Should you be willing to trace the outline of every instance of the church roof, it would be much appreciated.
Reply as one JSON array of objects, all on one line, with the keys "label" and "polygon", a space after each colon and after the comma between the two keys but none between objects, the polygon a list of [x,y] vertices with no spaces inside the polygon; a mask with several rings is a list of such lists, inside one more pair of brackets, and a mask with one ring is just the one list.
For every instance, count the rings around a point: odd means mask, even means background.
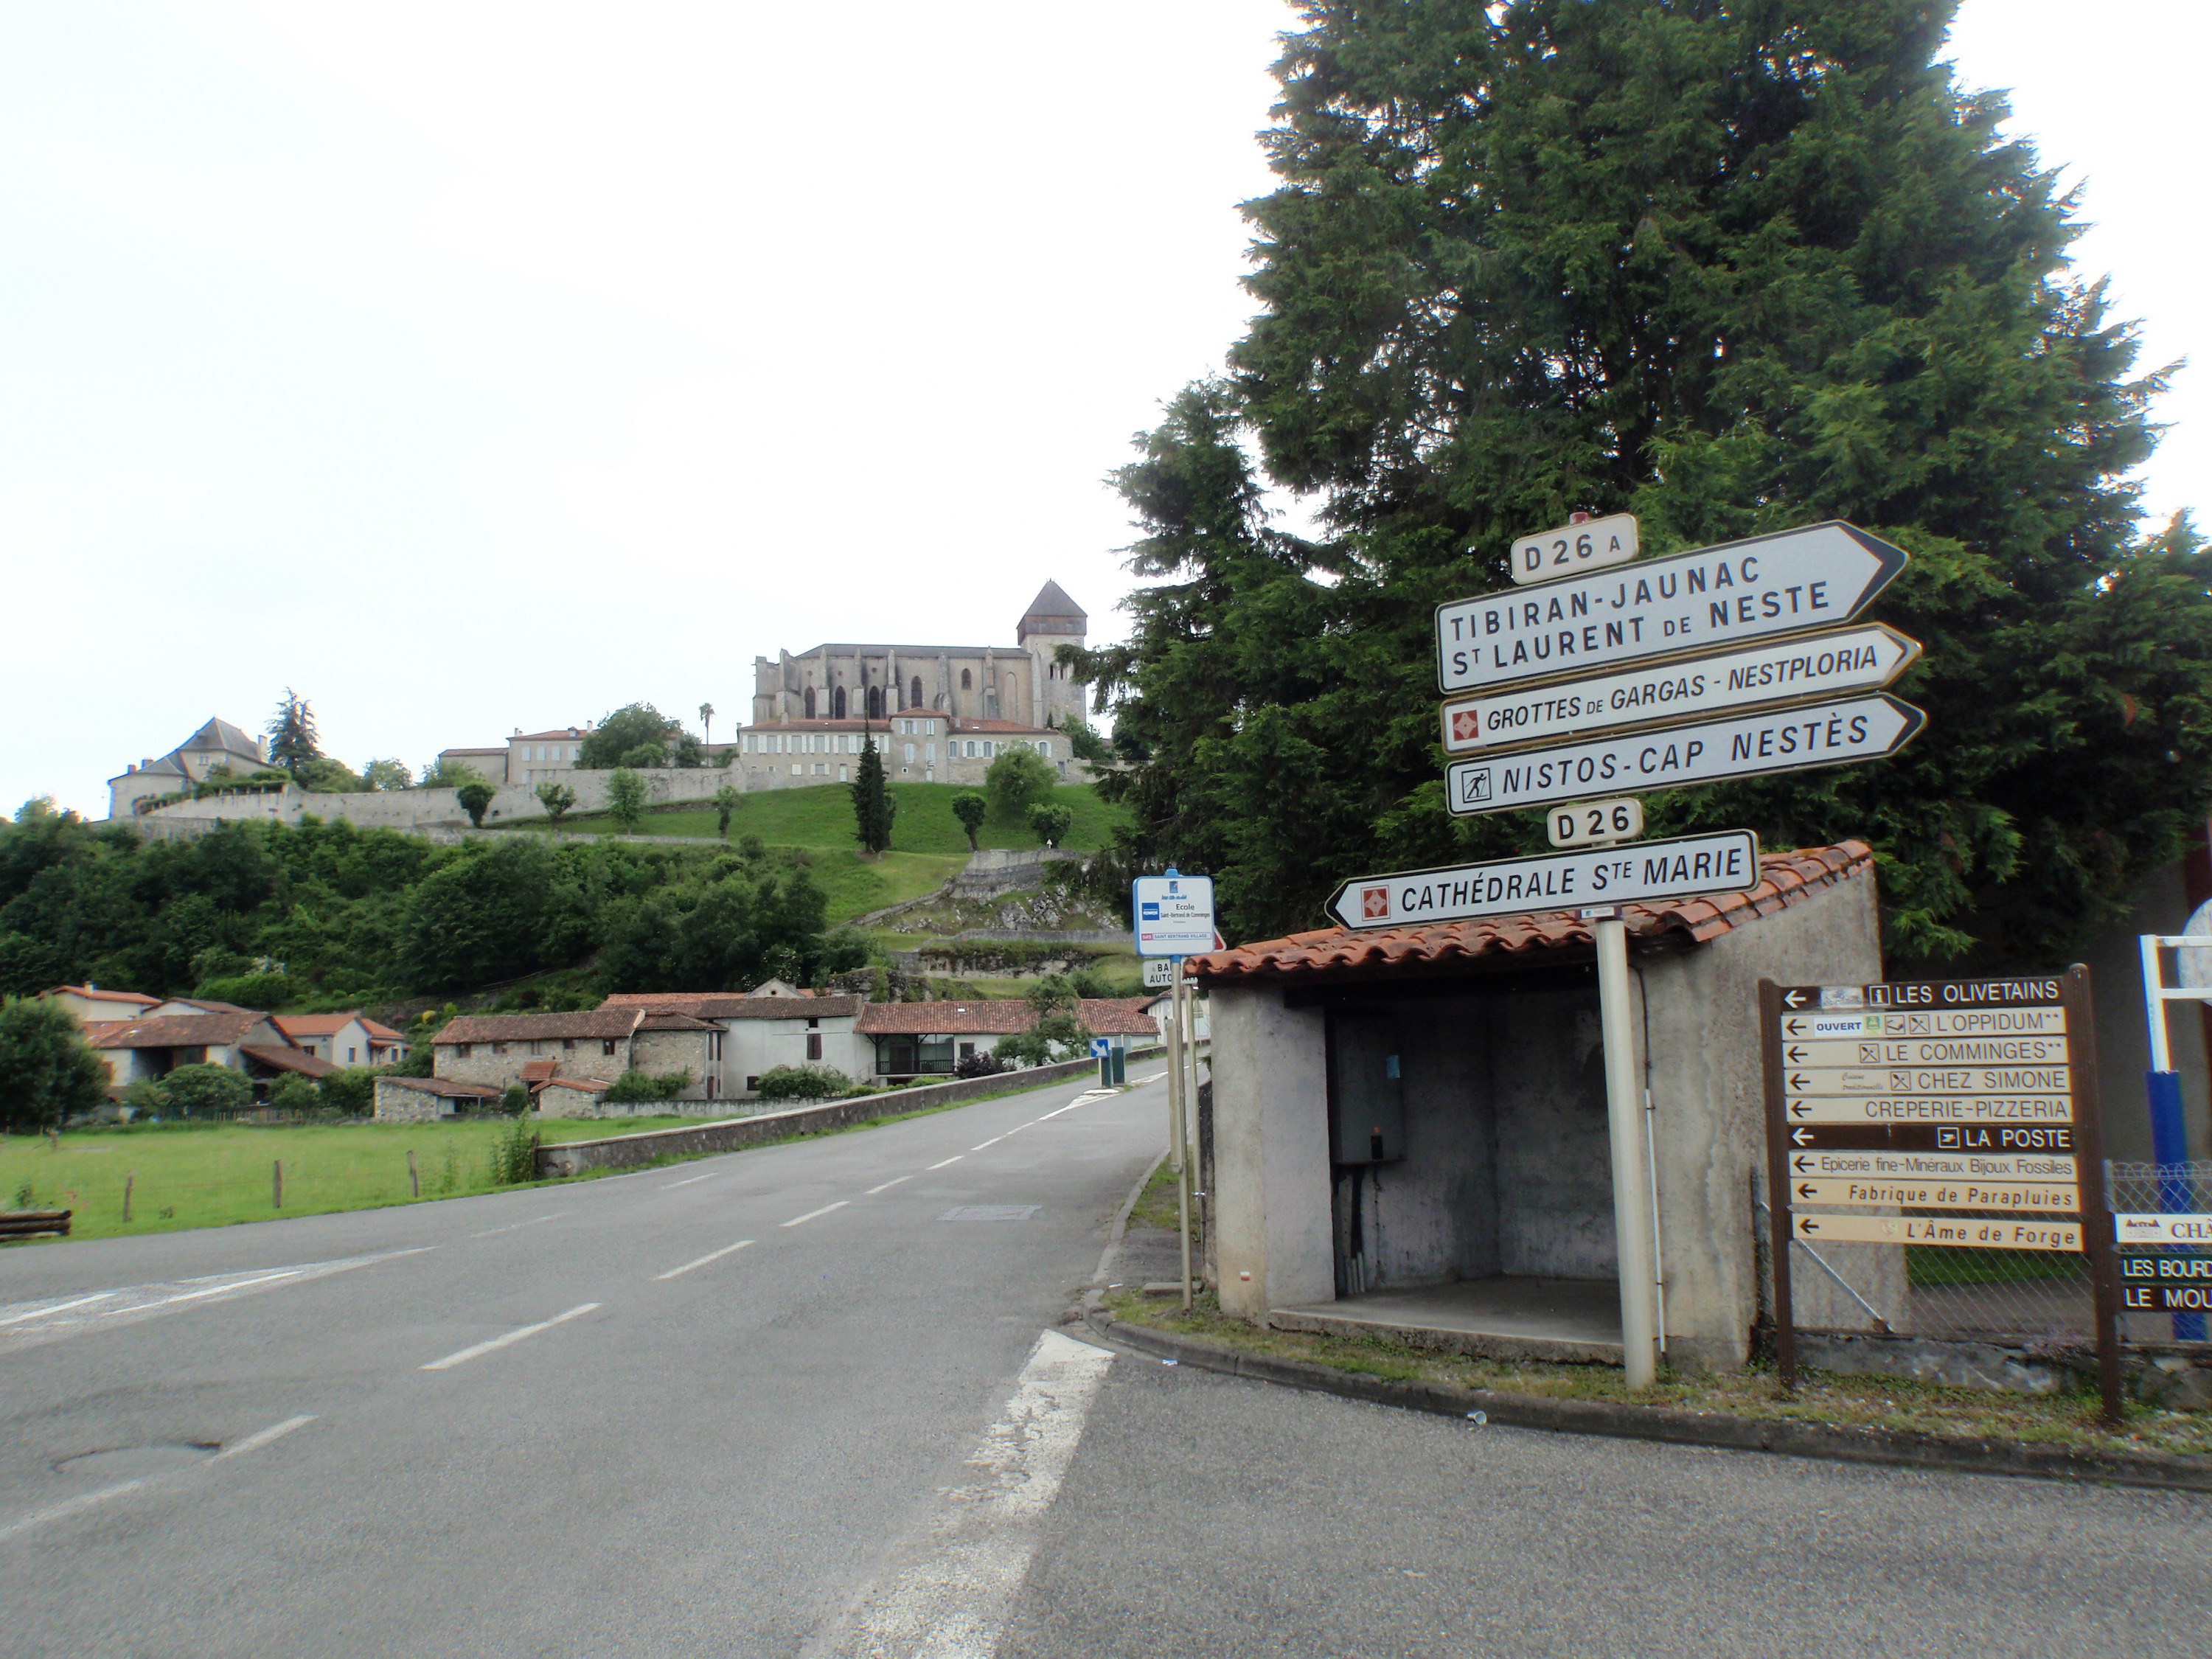
[{"label": "church roof", "polygon": [[258,761],[263,756],[258,741],[236,726],[218,718],[211,718],[179,747],[178,750],[210,749],[220,750]]},{"label": "church roof", "polygon": [[1024,613],[1024,617],[1076,617],[1087,620],[1087,614],[1054,580],[1048,580]]}]

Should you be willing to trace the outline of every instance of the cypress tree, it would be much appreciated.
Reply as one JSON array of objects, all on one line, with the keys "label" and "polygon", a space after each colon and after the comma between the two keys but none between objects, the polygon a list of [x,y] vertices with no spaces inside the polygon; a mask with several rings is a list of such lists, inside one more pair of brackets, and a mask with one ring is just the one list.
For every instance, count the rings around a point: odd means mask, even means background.
[{"label": "cypress tree", "polygon": [[896,804],[890,796],[880,757],[872,732],[866,734],[851,789],[858,836],[865,852],[878,854],[889,848]]},{"label": "cypress tree", "polygon": [[[1938,58],[1952,7],[1923,0],[1311,0],[1278,66],[1285,95],[1267,143],[1280,186],[1251,205],[1260,314],[1231,353],[1232,381],[1190,388],[1119,478],[1142,528],[1132,568],[1161,580],[1139,595],[1131,642],[1085,665],[1145,763],[1114,787],[1139,809],[1133,854],[1215,872],[1230,927],[1243,935],[1314,924],[1334,880],[1364,870],[1506,854],[1544,844],[1535,814],[1453,822],[1443,809],[1430,612],[1437,602],[1504,586],[1509,542],[1583,511],[1636,513],[1652,554],[1843,516],[1910,550],[1915,561],[1875,612],[1924,641],[1928,653],[1897,690],[1931,714],[1914,747],[1889,762],[1649,797],[1652,833],[1743,823],[1775,848],[1863,836],[1876,845],[1893,956],[2050,966],[2092,926],[2118,915],[2133,880],[2176,855],[2212,800],[2212,604],[2202,544],[2185,519],[2146,538],[2130,475],[2155,441],[2146,411],[2166,375],[2136,372],[2136,336],[2064,262],[2076,223],[2029,145],[2001,136],[2002,98],[1962,91]],[[1325,537],[1310,544],[1266,526],[1257,469],[1318,501]]]}]

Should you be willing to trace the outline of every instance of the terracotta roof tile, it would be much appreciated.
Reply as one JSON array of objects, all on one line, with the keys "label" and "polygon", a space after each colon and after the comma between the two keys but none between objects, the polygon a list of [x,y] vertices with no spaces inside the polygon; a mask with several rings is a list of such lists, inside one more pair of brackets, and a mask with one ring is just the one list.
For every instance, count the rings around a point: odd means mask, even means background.
[{"label": "terracotta roof tile", "polygon": [[334,1035],[356,1017],[349,1013],[298,1016],[271,1016],[272,1023],[289,1037],[296,1040],[303,1036],[326,1036]]},{"label": "terracotta roof tile", "polygon": [[91,1000],[131,1004],[148,1008],[159,1006],[162,999],[140,994],[65,984],[52,988],[41,994],[47,996],[71,994]]},{"label": "terracotta roof tile", "polygon": [[328,1077],[340,1068],[302,1048],[253,1044],[240,1044],[240,1052],[273,1069],[296,1073],[314,1079]]},{"label": "terracotta roof tile", "polygon": [[96,1030],[88,1027],[88,1041],[96,1048],[226,1046],[238,1043],[267,1020],[264,1014],[250,1012],[165,1016],[132,1022],[102,1022]]},{"label": "terracotta roof tile", "polygon": [[730,993],[612,994],[604,1000],[600,1008],[664,1010],[687,1014],[702,1020],[817,1018],[854,1016],[867,1005],[862,996],[819,996],[810,992],[793,996],[763,996]]},{"label": "terracotta roof tile", "polygon": [[376,1080],[377,1088],[390,1086],[447,1097],[462,1097],[495,1100],[501,1096],[502,1090],[465,1084],[445,1079],[379,1076]]},{"label": "terracotta roof tile", "polygon": [[448,1023],[434,1038],[434,1046],[536,1039],[621,1038],[629,1036],[641,1016],[639,1009],[622,1009],[527,1014],[461,1016]]},{"label": "terracotta roof tile", "polygon": [[[1189,958],[1185,972],[1207,984],[1273,979],[1304,974],[1412,967],[1595,945],[1592,927],[1573,910],[1518,914],[1467,921],[1358,932],[1340,927],[1308,932]],[[1863,842],[1850,841],[1833,846],[1761,855],[1761,881],[1749,891],[1624,906],[1623,914],[1631,937],[1654,940],[1672,933],[1701,944],[1872,869],[1874,855]]]},{"label": "terracotta roof tile", "polygon": [[[1018,999],[870,1004],[861,1014],[854,1029],[866,1035],[1009,1036],[1028,1030],[1036,1018],[1026,1000]],[[1080,1000],[1078,1015],[1083,1024],[1097,1035],[1152,1036],[1158,1030],[1155,1022],[1126,1000]]]},{"label": "terracotta roof tile", "polygon": [[520,1069],[520,1079],[526,1085],[543,1082],[554,1077],[557,1072],[558,1061],[554,1060],[544,1059],[526,1061]]},{"label": "terracotta roof tile", "polygon": [[593,1079],[578,1076],[561,1076],[557,1075],[547,1079],[539,1085],[540,1093],[545,1089],[560,1088],[590,1094],[603,1093],[611,1086],[609,1083]]}]

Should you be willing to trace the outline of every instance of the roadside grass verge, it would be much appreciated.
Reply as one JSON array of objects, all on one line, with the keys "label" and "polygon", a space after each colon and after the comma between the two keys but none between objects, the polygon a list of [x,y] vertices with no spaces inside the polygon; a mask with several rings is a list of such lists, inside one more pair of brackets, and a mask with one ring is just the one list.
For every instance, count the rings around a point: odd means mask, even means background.
[{"label": "roadside grass verge", "polygon": [[[447,1123],[382,1124],[373,1122],[271,1127],[165,1125],[66,1132],[58,1140],[13,1135],[0,1140],[0,1208],[70,1208],[73,1240],[125,1237],[413,1202],[406,1156],[413,1152],[422,1200],[499,1190],[497,1147],[514,1131],[515,1119],[481,1119]],[[556,1119],[527,1123],[549,1144],[605,1133],[607,1120]],[[619,1120],[625,1131],[672,1127],[698,1120],[672,1116]],[[275,1206],[274,1164],[283,1164],[283,1206]],[[122,1221],[125,1177],[131,1177],[131,1222]]]},{"label": "roadside grass verge", "polygon": [[1610,1366],[1502,1361],[1419,1351],[1384,1340],[1261,1328],[1220,1313],[1216,1294],[1204,1291],[1191,1312],[1126,1288],[1107,1293],[1103,1304],[1115,1319],[1236,1349],[1385,1379],[1432,1381],[1506,1393],[1650,1407],[1743,1418],[1922,1433],[1948,1439],[2130,1452],[2150,1451],[2212,1458],[2212,1414],[2170,1412],[2130,1402],[2124,1426],[2108,1430],[2100,1419],[2100,1402],[2094,1390],[2036,1396],[1960,1389],[1905,1379],[1804,1372],[1795,1396],[1784,1396],[1772,1369],[1759,1365],[1739,1373],[1691,1373],[1663,1367],[1651,1389],[1631,1390],[1620,1370]]}]

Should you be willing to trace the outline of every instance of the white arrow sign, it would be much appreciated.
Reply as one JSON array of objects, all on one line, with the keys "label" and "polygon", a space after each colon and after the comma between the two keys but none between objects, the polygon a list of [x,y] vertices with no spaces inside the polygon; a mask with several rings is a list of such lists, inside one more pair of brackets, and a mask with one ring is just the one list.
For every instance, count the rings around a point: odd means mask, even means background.
[{"label": "white arrow sign", "polygon": [[1447,803],[1454,815],[1471,816],[1554,804],[1628,790],[1646,792],[1883,757],[1900,749],[1925,723],[1923,712],[1883,694],[1541,748],[1452,764],[1447,770]]},{"label": "white arrow sign", "polygon": [[1920,653],[1919,643],[1881,624],[1870,623],[1824,634],[1443,703],[1441,712],[1444,749],[1452,755],[1483,752],[1707,714],[1880,689],[1893,681]]},{"label": "white arrow sign", "polygon": [[1800,632],[1850,621],[1904,568],[1905,552],[1838,520],[1559,581],[1532,591],[1475,597],[1440,605],[1436,616],[1440,689],[1447,693],[1480,690]]},{"label": "white arrow sign", "polygon": [[1756,836],[1751,831],[1729,831],[1460,866],[1376,875],[1346,880],[1328,901],[1328,910],[1349,928],[1364,929],[1746,890],[1759,880]]}]

